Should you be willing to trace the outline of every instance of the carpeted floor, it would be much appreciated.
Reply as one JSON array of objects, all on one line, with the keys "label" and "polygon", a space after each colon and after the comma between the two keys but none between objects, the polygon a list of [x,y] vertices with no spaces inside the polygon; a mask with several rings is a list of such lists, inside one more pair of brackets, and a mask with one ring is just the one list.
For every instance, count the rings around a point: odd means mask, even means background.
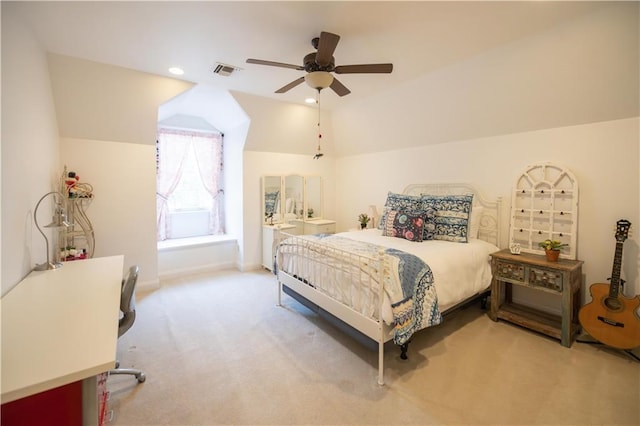
[{"label": "carpeted floor", "polygon": [[114,411],[110,425],[321,424],[421,425],[434,424],[499,425],[588,425],[640,425],[640,363],[621,353],[598,346],[576,343],[568,350],[557,341],[504,322],[493,323],[476,304],[447,317],[443,325],[416,334],[409,348],[409,361],[400,360],[398,349],[390,345],[385,358],[386,387],[377,386],[377,352],[358,342],[285,295],[282,307],[276,307],[276,279],[266,271],[247,273],[224,271],[164,281],[158,291],[138,294],[136,324],[120,339],[118,356],[123,367],[133,366],[144,370],[148,379],[141,385],[131,376],[111,376],[107,382],[110,393],[109,409]]}]

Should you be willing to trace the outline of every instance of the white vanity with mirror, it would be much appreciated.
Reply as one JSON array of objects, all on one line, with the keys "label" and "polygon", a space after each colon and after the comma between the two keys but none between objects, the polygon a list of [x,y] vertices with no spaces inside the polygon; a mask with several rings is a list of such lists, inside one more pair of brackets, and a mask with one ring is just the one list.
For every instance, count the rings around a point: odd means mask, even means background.
[{"label": "white vanity with mirror", "polygon": [[262,176],[262,209],[263,231],[262,236],[263,266],[271,271],[273,267],[273,260],[272,255],[275,230],[282,230],[289,233],[298,235],[324,233],[335,233],[336,228],[334,220],[330,220],[323,217],[322,180],[321,176],[311,176],[293,175],[281,176]]}]

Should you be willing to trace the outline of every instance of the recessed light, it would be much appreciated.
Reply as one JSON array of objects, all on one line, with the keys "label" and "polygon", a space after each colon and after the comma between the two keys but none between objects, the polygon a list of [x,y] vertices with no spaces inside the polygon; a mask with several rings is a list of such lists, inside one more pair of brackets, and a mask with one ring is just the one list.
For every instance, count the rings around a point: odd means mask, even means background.
[{"label": "recessed light", "polygon": [[315,104],[317,102],[315,98],[306,98],[305,101],[305,103],[311,104]]},{"label": "recessed light", "polygon": [[175,75],[183,75],[184,73],[184,72],[181,68],[177,67],[171,67],[170,69],[169,67],[169,72]]}]

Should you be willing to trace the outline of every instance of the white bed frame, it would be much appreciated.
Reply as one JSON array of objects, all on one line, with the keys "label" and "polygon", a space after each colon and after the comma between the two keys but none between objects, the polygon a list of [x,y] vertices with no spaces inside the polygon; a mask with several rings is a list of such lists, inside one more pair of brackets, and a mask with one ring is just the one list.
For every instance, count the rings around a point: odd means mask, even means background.
[{"label": "white bed frame", "polygon": [[[278,306],[281,306],[281,296],[283,292],[283,286],[286,286],[298,295],[309,301],[371,339],[378,344],[378,385],[384,385],[384,344],[393,338],[391,331],[392,327],[379,318],[382,311],[383,295],[383,286],[379,286],[378,294],[379,306],[377,318],[371,318],[362,314],[346,304],[339,302],[322,292],[286,272],[278,271]],[[491,201],[486,199],[472,185],[461,183],[446,183],[444,184],[413,184],[406,187],[402,193],[412,195],[428,194],[433,195],[473,195],[473,206],[484,206],[481,218],[478,238],[500,247],[500,230],[501,198]],[[333,248],[322,247],[323,251],[330,250],[332,259],[345,259],[345,264],[356,261],[358,265],[369,264],[374,259]],[[354,268],[355,272],[348,277],[351,282],[359,282],[362,286],[364,281],[372,282],[364,279],[363,268]],[[298,238],[281,232],[275,238],[275,244],[284,238]],[[310,253],[304,253],[309,249],[302,247],[297,255],[307,258],[313,257]],[[345,271],[352,268],[335,268],[340,270],[341,277],[345,277]],[[382,267],[380,272],[376,282],[382,282]],[[479,296],[479,294],[459,303],[462,304]],[[311,271],[310,282],[318,282],[313,279],[313,271]],[[406,345],[402,345],[403,357],[406,351]],[[319,243],[312,243],[307,242],[306,247],[312,246]],[[384,254],[382,250],[379,255],[379,262]],[[373,296],[373,291],[367,292]],[[453,310],[455,307],[443,313]]]}]

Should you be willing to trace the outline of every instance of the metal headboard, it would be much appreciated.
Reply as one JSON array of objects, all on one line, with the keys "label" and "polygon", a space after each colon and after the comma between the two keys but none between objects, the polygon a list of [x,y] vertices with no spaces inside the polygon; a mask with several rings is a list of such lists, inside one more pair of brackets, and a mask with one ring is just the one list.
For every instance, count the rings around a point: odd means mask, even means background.
[{"label": "metal headboard", "polygon": [[476,188],[469,184],[463,183],[429,183],[427,184],[410,184],[404,189],[403,193],[409,195],[420,195],[424,194],[435,195],[473,195],[473,206],[483,206],[484,208],[480,221],[480,225],[478,238],[500,247],[501,235],[500,231],[501,217],[501,207],[502,199],[499,197],[493,201],[486,199]]}]

